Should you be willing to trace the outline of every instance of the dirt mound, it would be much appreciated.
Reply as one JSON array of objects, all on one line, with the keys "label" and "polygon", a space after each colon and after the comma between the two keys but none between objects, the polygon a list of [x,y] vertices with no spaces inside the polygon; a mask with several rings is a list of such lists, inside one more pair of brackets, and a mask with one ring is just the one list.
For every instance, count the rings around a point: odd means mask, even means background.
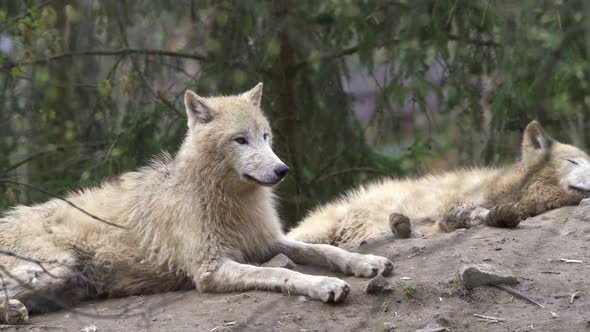
[{"label": "dirt mound", "polygon": [[[426,239],[410,239],[374,242],[360,247],[358,251],[375,253],[389,257],[395,264],[394,274],[386,279],[394,290],[373,295],[363,293],[369,280],[350,277],[343,278],[352,286],[351,294],[343,304],[329,305],[299,297],[266,292],[256,292],[225,294],[201,294],[191,291],[90,302],[72,310],[32,316],[31,324],[65,328],[69,332],[93,325],[100,331],[381,331],[445,331],[530,331],[586,331],[590,330],[590,205],[584,203],[578,207],[565,207],[524,221],[518,228],[511,230],[492,228],[482,226]],[[514,293],[491,286],[481,286],[468,291],[463,287],[459,274],[462,265],[484,263],[511,271],[517,276],[519,284],[506,287]],[[296,270],[310,273],[339,275],[320,270],[297,266]],[[530,302],[518,296],[524,295]]]}]

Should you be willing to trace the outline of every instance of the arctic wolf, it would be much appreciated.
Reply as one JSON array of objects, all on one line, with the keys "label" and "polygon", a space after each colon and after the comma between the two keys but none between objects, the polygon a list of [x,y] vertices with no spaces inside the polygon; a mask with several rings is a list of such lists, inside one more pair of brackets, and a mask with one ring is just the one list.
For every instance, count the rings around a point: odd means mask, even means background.
[{"label": "arctic wolf", "polygon": [[0,248],[19,256],[0,255],[0,273],[4,287],[0,291],[0,300],[7,294],[11,301],[3,304],[3,320],[13,323],[25,321],[27,313],[22,304],[33,310],[43,310],[48,305],[63,306],[65,300],[99,296],[120,296],[158,292],[194,286],[201,292],[264,290],[280,291],[291,294],[301,294],[326,302],[340,302],[348,295],[350,286],[338,278],[307,275],[286,269],[255,266],[282,252],[297,263],[322,265],[347,274],[364,277],[390,273],[392,263],[384,257],[351,253],[329,245],[312,245],[287,239],[282,232],[276,210],[272,187],[285,178],[288,168],[273,152],[271,127],[260,109],[262,83],[249,91],[235,96],[204,98],[189,90],[185,94],[185,104],[188,117],[188,134],[175,157],[164,156],[138,171],[124,174],[117,179],[69,196],[69,201],[91,214],[123,228],[108,225],[60,200],[30,207],[17,207],[0,220]]},{"label": "arctic wolf", "polygon": [[393,232],[400,237],[408,237],[412,233],[411,229],[419,228],[417,234],[427,235],[439,232],[446,232],[483,223],[493,226],[514,227],[524,218],[566,205],[574,205],[590,195],[590,158],[585,152],[573,146],[560,143],[548,136],[538,122],[534,121],[525,128],[522,144],[522,157],[519,162],[504,168],[484,168],[463,170],[415,179],[387,179],[353,190],[341,198],[314,211],[287,235],[291,239],[313,243],[327,243],[339,245],[345,243],[358,242]]}]

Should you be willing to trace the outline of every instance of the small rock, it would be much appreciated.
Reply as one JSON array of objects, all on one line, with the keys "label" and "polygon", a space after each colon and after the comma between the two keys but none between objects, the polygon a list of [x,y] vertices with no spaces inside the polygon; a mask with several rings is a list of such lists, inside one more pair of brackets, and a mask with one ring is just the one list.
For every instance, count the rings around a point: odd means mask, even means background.
[{"label": "small rock", "polygon": [[574,213],[574,216],[585,221],[590,221],[590,198],[581,201],[579,205],[576,209]]},{"label": "small rock", "polygon": [[389,292],[393,291],[393,289],[390,285],[388,281],[381,275],[377,275],[377,276],[370,280],[365,290],[366,293],[371,294],[375,294],[383,292]]},{"label": "small rock", "polygon": [[439,324],[430,323],[425,327],[421,329],[418,329],[414,332],[441,332],[450,331],[450,329],[446,327],[438,325]]},{"label": "small rock", "polygon": [[0,325],[0,331],[5,332],[65,332],[69,331],[64,328],[65,327],[54,326],[40,325],[34,324],[36,325]]},{"label": "small rock", "polygon": [[383,325],[383,332],[394,332],[395,330],[395,326],[391,323],[385,322]]},{"label": "small rock", "polygon": [[298,302],[304,303],[307,302],[307,298],[304,296],[299,296],[298,298]]},{"label": "small rock", "polygon": [[86,326],[79,331],[81,332],[95,332],[97,331],[97,327],[94,325],[90,325]]},{"label": "small rock", "polygon": [[283,254],[278,254],[270,260],[262,265],[264,267],[269,267],[282,268],[293,269],[296,265],[293,261]]},{"label": "small rock", "polygon": [[503,269],[487,264],[472,264],[474,265],[463,266],[461,270],[461,278],[465,288],[469,289],[483,285],[502,284],[515,284],[519,282],[516,277],[510,270]]},{"label": "small rock", "polygon": [[441,326],[446,326],[450,325],[449,319],[445,316],[437,313],[434,317],[437,324]]}]

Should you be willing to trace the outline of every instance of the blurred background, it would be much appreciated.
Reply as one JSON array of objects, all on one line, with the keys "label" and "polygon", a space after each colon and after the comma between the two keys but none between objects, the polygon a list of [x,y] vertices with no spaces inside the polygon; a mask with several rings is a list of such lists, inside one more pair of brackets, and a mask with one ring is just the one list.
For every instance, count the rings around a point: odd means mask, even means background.
[{"label": "blurred background", "polygon": [[[463,166],[501,165],[518,159],[521,132],[529,121],[537,118],[554,137],[587,149],[590,138],[590,2],[581,0],[465,1],[384,1],[287,1],[216,1],[194,0],[160,1],[26,1],[0,1],[0,178],[14,179],[59,194],[99,183],[107,177],[142,166],[163,149],[174,153],[185,135],[186,121],[182,97],[186,88],[203,95],[230,94],[244,91],[264,81],[263,106],[274,128],[277,154],[292,168],[289,177],[279,188],[281,213],[288,228],[303,217],[307,211],[357,184],[386,175],[400,176],[439,172]],[[15,185],[0,184],[0,209],[49,199],[43,193]]]}]

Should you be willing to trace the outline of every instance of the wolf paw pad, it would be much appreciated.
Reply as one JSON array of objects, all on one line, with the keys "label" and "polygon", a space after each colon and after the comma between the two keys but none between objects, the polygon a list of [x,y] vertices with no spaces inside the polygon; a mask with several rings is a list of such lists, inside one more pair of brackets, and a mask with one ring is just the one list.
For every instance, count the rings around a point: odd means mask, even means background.
[{"label": "wolf paw pad", "polygon": [[386,276],[392,273],[393,268],[393,264],[386,258],[378,256],[372,255],[362,255],[356,262],[352,267],[352,271],[356,277],[360,277],[371,278],[376,276],[380,274]]},{"label": "wolf paw pad", "polygon": [[343,301],[348,295],[350,291],[350,288],[348,284],[340,279],[328,277],[321,277],[317,283],[314,286],[310,297],[320,300],[327,303],[338,303]]}]

